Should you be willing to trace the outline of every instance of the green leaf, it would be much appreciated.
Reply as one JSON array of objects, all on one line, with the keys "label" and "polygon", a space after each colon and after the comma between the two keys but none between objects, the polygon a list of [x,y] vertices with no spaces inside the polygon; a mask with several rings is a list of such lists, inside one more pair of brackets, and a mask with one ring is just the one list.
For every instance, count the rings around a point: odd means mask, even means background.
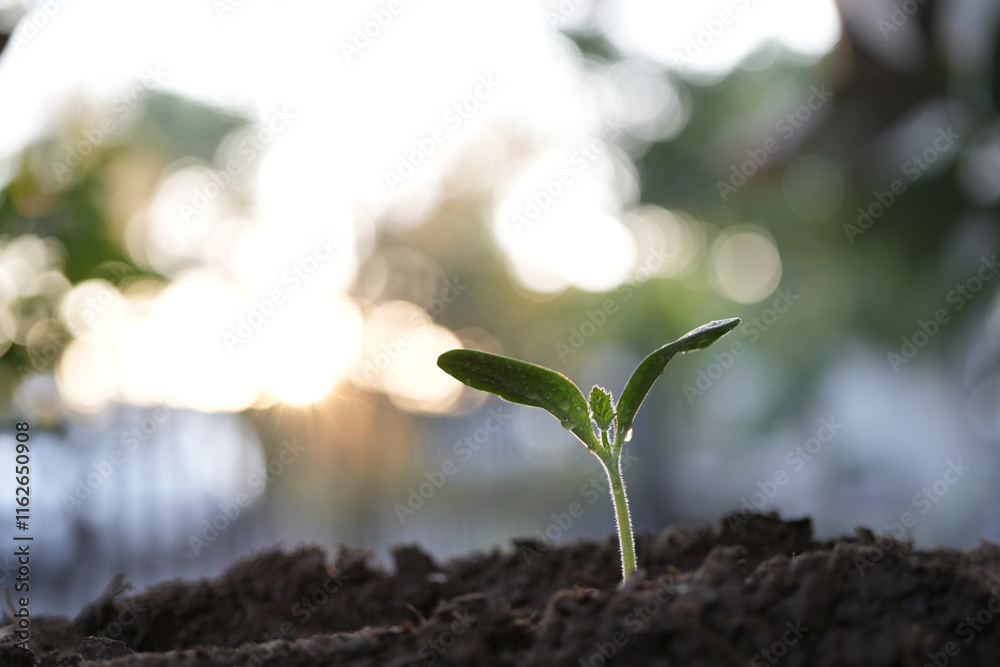
[{"label": "green leaf", "polygon": [[564,427],[570,430],[591,449],[603,450],[603,446],[598,443],[592,429],[587,401],[579,388],[565,376],[555,371],[533,364],[498,355],[472,350],[458,349],[444,353],[438,359],[438,366],[443,370],[468,386],[495,394],[511,402],[545,409],[556,417]]},{"label": "green leaf", "polygon": [[667,364],[676,354],[699,349],[706,347],[741,323],[739,317],[722,320],[712,321],[689,332],[677,340],[658,349],[646,357],[636,369],[627,383],[617,405],[618,420],[616,441],[620,442],[631,429],[634,417],[643,401],[657,379],[663,372]]},{"label": "green leaf", "polygon": [[590,406],[592,415],[594,420],[602,431],[606,431],[610,426],[615,417],[611,394],[601,387],[596,384],[592,389],[590,400]]}]

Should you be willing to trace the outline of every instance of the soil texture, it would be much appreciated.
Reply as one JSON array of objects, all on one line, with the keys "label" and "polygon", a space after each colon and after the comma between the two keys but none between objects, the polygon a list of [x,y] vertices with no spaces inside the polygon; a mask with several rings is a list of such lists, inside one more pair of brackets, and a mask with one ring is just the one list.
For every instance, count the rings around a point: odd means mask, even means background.
[{"label": "soil texture", "polygon": [[[552,545],[534,539],[515,541],[511,548],[436,562],[415,544],[393,549],[394,570],[378,568],[370,553],[342,546],[332,558],[319,547],[264,551],[238,561],[215,580],[167,582],[131,595],[124,576],[116,577],[101,596],[73,618],[32,618],[30,652],[16,647],[9,632],[0,641],[0,665],[13,667],[308,666],[394,667],[475,665],[484,667],[677,666],[891,666],[1000,665],[1000,546],[987,542],[966,550],[922,550],[859,527],[853,536],[817,542],[808,519],[784,521],[774,514],[736,514],[723,517],[718,526],[671,526],[658,533],[636,532],[639,571],[622,585],[617,536]],[[12,624],[7,611],[0,626]]]}]

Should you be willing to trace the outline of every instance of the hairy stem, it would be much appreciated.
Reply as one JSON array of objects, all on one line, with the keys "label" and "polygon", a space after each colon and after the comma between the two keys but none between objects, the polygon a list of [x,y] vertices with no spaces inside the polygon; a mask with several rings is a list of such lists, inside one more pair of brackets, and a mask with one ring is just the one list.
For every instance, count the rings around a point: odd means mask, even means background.
[{"label": "hairy stem", "polygon": [[623,580],[628,578],[636,568],[636,562],[631,519],[623,480],[621,475],[620,462],[617,458],[610,461],[604,461],[609,480],[612,497],[616,515],[622,563]]}]

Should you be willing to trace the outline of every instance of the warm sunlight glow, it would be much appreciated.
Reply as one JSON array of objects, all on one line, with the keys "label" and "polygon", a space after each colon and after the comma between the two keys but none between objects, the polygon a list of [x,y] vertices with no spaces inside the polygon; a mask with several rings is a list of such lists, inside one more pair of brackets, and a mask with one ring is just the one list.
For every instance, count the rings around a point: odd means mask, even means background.
[{"label": "warm sunlight glow", "polygon": [[611,187],[614,164],[606,153],[608,146],[603,140],[596,138],[582,143],[583,148],[549,153],[521,169],[497,205],[494,216],[494,229],[498,243],[507,255],[515,278],[529,289],[542,293],[559,292],[569,287],[598,292],[610,290],[624,282],[635,267],[637,253],[634,237],[613,213],[621,206],[617,192]]},{"label": "warm sunlight glow", "polygon": [[[109,130],[85,150],[95,157],[137,123],[142,106],[120,102],[159,93],[181,94],[249,118],[251,124],[232,130],[212,157],[186,158],[165,167],[149,206],[121,222],[126,249],[138,264],[174,281],[138,299],[121,295],[111,283],[86,282],[61,301],[60,317],[87,340],[107,342],[114,351],[113,371],[87,392],[82,348],[77,348],[60,372],[59,389],[90,410],[109,395],[147,406],[168,397],[178,405],[208,411],[236,411],[273,402],[307,403],[322,397],[343,373],[362,338],[361,316],[345,297],[374,246],[378,225],[397,229],[419,224],[440,205],[449,188],[493,188],[509,174],[518,174],[498,218],[538,200],[536,177],[551,166],[573,170],[573,183],[524,235],[498,226],[497,237],[518,281],[531,290],[550,294],[572,287],[599,292],[623,283],[636,268],[636,240],[618,216],[638,188],[630,164],[615,153],[624,127],[606,123],[615,110],[645,138],[662,138],[682,127],[685,117],[676,90],[653,73],[621,69],[614,76],[620,99],[596,106],[575,46],[551,28],[540,5],[515,3],[473,7],[458,0],[443,0],[431,11],[408,7],[399,15],[400,28],[388,30],[357,54],[343,50],[378,2],[318,5],[292,1],[288,16],[310,16],[291,31],[274,31],[272,11],[249,3],[224,11],[193,0],[152,4],[142,13],[123,0],[93,0],[86,12],[62,5],[45,30],[27,40],[16,37],[0,62],[0,87],[25,103],[0,107],[0,160],[87,101],[88,117]],[[382,327],[372,312],[363,338],[368,361],[397,336],[408,331],[411,343],[387,368],[360,382],[410,410],[443,411],[458,395],[458,385],[432,365],[436,354],[460,343],[425,314],[412,313],[408,323]],[[233,54],[227,71],[205,66],[221,53]],[[260,32],[273,34],[276,48],[260,49]],[[515,137],[527,150],[514,156],[509,148]],[[540,164],[521,173],[522,159]],[[534,161],[534,155],[555,155],[555,161]],[[509,34],[519,34],[517,49],[511,49]]]},{"label": "warm sunlight glow", "polygon": [[112,345],[101,342],[74,341],[65,350],[56,367],[56,382],[64,403],[73,410],[82,414],[95,414],[102,411],[117,398],[115,394],[115,351]]},{"label": "warm sunlight glow", "polygon": [[[683,216],[651,205],[625,215],[639,200],[639,180],[626,148],[675,136],[690,118],[690,94],[651,64],[587,65],[572,42],[552,28],[540,3],[475,4],[443,0],[431,11],[405,5],[396,25],[354,54],[343,48],[379,3],[290,4],[287,16],[310,16],[290,30],[275,30],[271,9],[248,2],[225,11],[191,0],[154,4],[139,12],[126,0],[93,0],[85,12],[68,3],[30,41],[16,35],[0,63],[0,88],[23,104],[0,107],[0,162],[47,127],[64,125],[82,98],[88,111],[79,120],[107,128],[87,151],[95,159],[137,123],[142,105],[122,102],[162,92],[187,96],[249,119],[226,136],[214,155],[145,167],[153,193],[149,206],[117,222],[132,260],[173,281],[138,294],[96,279],[72,288],[46,283],[60,320],[78,336],[57,371],[58,388],[71,404],[92,412],[113,398],[150,406],[168,397],[177,405],[208,411],[236,411],[277,402],[300,404],[319,400],[345,375],[411,411],[440,412],[455,402],[460,386],[433,366],[436,355],[460,343],[417,305],[396,301],[359,310],[348,295],[382,232],[417,226],[457,191],[490,197],[497,203],[487,216],[514,281],[529,291],[550,296],[571,288],[600,293],[615,288],[633,277],[651,247],[668,252],[658,275],[681,277],[693,271],[705,249],[703,227]],[[596,9],[617,47],[687,71],[720,74],[770,39],[811,58],[825,53],[840,35],[833,0],[684,4],[623,0]],[[736,302],[755,301],[771,293],[782,271],[776,248],[768,235],[750,230],[723,234],[711,249],[711,278],[718,291]],[[27,236],[20,251],[0,255],[0,350],[36,324],[17,322],[5,303],[38,287],[55,249]],[[231,68],[205,67],[231,53]],[[263,30],[275,40],[273,48],[259,48]],[[154,188],[153,169],[164,170]]]},{"label": "warm sunlight glow", "polygon": [[361,342],[362,318],[360,311],[349,301],[342,299],[326,304],[306,303],[275,320],[273,335],[261,350],[264,357],[261,364],[267,389],[279,401],[292,404],[308,404],[321,399],[331,388],[355,354]]},{"label": "warm sunlight glow", "polygon": [[239,356],[239,350],[248,341],[252,342],[252,329],[240,329],[240,318],[246,320],[248,314],[240,309],[240,295],[233,284],[217,271],[194,270],[182,274],[162,292],[145,321],[145,336],[141,338],[139,348],[130,348],[136,355],[155,358],[145,362],[157,380],[157,395],[173,398],[178,405],[210,412],[241,411],[253,403],[261,387],[259,374]]},{"label": "warm sunlight glow", "polygon": [[192,167],[177,171],[169,175],[162,181],[155,197],[148,210],[147,253],[153,268],[163,275],[174,275],[180,269],[205,259],[203,254],[220,218],[225,214],[227,201],[225,190],[212,180],[210,170],[203,167]]},{"label": "warm sunlight glow", "polygon": [[462,347],[460,340],[451,332],[433,323],[428,314],[418,306],[404,301],[393,301],[381,305],[372,310],[366,319],[363,350],[352,371],[351,378],[355,384],[373,391],[384,391],[395,404],[408,410],[432,413],[446,413],[460,397],[463,385],[440,370],[436,364],[437,357],[448,350]]},{"label": "warm sunlight glow", "polygon": [[391,400],[399,407],[406,410],[431,413],[446,413],[453,407],[462,393],[463,385],[440,370],[436,363],[438,357],[446,351],[462,347],[459,340],[450,330],[431,324],[415,331],[412,344],[386,374],[384,385]]},{"label": "warm sunlight glow", "polygon": [[[246,299],[219,274],[205,271],[186,272],[159,294],[145,290],[130,298],[131,316],[115,348],[121,393],[131,402],[148,406],[169,399],[176,404],[205,411],[237,411],[278,401],[295,404],[311,403],[323,397],[341,376],[360,346],[363,318],[355,305],[344,297],[314,297],[303,291],[298,298],[275,303],[259,298]],[[185,319],[194,315],[200,326],[190,326]]]}]

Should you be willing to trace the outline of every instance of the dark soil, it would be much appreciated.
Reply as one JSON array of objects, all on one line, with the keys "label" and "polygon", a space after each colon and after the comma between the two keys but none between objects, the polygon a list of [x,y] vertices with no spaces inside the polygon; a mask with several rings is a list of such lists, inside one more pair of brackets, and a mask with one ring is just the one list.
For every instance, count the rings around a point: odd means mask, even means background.
[{"label": "dark soil", "polygon": [[322,549],[305,547],[291,553],[269,551],[241,560],[216,580],[169,582],[130,597],[121,578],[74,619],[44,618],[32,621],[32,653],[14,648],[8,635],[0,645],[0,665],[116,667],[174,665],[387,666],[434,665],[521,666],[640,665],[646,666],[823,665],[935,666],[1000,665],[1000,597],[1000,546],[988,542],[969,550],[920,551],[860,528],[853,537],[817,543],[808,519],[784,522],[772,514],[723,517],[720,527],[671,527],[658,534],[638,533],[639,572],[621,587],[617,537],[552,546],[534,541],[517,541],[511,550],[477,553],[439,564],[414,545],[395,548],[393,574],[375,567],[365,552],[342,547],[331,565]]}]

